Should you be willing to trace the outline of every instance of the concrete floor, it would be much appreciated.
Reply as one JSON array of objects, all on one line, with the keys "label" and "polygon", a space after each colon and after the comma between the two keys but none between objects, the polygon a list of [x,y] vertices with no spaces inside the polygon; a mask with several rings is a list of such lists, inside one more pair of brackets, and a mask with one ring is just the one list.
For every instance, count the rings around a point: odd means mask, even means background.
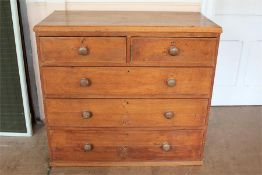
[{"label": "concrete floor", "polygon": [[35,130],[34,136],[30,138],[8,137],[0,137],[0,175],[46,175],[49,173],[52,175],[134,175],[219,175],[262,175],[262,109],[261,105],[256,107],[213,107],[211,112],[206,146],[205,151],[205,158],[203,166],[189,166],[167,167],[107,167],[99,168],[95,167],[75,168],[54,168],[48,173],[48,160],[46,132],[44,127],[36,127]]}]

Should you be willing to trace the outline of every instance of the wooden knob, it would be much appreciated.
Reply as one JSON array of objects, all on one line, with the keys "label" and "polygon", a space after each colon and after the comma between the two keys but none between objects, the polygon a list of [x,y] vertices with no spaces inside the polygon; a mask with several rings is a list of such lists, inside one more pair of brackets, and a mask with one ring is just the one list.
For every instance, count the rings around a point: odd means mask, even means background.
[{"label": "wooden knob", "polygon": [[87,119],[91,118],[93,114],[91,113],[93,112],[87,111],[83,111],[82,114],[82,118]]},{"label": "wooden knob", "polygon": [[167,79],[167,86],[172,87],[174,87],[176,84],[176,79],[172,78],[168,78],[170,79]]},{"label": "wooden knob", "polygon": [[89,54],[89,49],[86,47],[80,47],[78,51],[79,55],[84,55],[82,56],[87,55]]},{"label": "wooden knob", "polygon": [[164,113],[164,117],[167,119],[172,119],[174,116],[174,112],[170,111]]},{"label": "wooden knob", "polygon": [[80,81],[80,86],[83,87],[87,87],[91,85],[91,83],[90,79],[86,78],[81,78]]},{"label": "wooden knob", "polygon": [[162,150],[165,151],[166,151],[166,152],[171,150],[171,146],[168,142],[164,142],[162,145]]},{"label": "wooden knob", "polygon": [[93,150],[93,145],[91,144],[85,144],[84,146],[84,150],[85,152],[89,152],[89,151]]},{"label": "wooden knob", "polygon": [[177,47],[173,46],[172,45],[169,49],[169,53],[171,56],[175,56],[178,55],[179,50],[178,49]]}]

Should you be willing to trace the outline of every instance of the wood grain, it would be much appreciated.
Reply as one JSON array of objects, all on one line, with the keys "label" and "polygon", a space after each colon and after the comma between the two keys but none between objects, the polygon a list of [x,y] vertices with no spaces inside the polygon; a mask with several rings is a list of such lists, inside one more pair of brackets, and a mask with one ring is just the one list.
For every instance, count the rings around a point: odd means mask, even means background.
[{"label": "wood grain", "polygon": [[[185,127],[195,127],[204,126],[207,113],[208,100],[204,99],[187,99],[189,100],[181,99],[46,99],[46,118],[47,116],[49,126],[80,127],[121,127],[125,128],[134,127]],[[92,113],[92,117],[88,119],[83,118],[82,115],[83,111],[89,111]],[[170,119],[164,118],[164,113],[169,111],[174,112],[174,117]]]},{"label": "wood grain", "polygon": [[162,11],[154,12],[145,12],[133,11],[125,12],[121,11],[117,12],[95,11],[56,11],[40,23],[34,27],[34,31],[39,35],[43,33],[53,33],[53,34],[70,30],[71,31],[83,32],[86,31],[97,31],[104,32],[108,31],[115,32],[127,32],[131,31],[136,32],[176,32],[213,33],[221,33],[221,27],[209,20],[199,13],[191,12],[160,12]]},{"label": "wood grain", "polygon": [[[103,131],[90,131],[82,130],[84,131],[64,130],[49,130],[51,142],[51,150],[53,153],[52,161],[126,161],[134,161],[141,160],[139,161],[162,160],[194,160],[200,158],[200,152],[202,144],[203,130],[189,130],[163,131],[159,130],[155,131],[137,131],[127,130],[120,132],[109,130]],[[171,146],[171,151],[163,151],[161,147],[164,142],[168,142]],[[88,143],[93,145],[93,150],[86,152],[84,150],[84,145]]]},{"label": "wood grain", "polygon": [[[67,66],[76,64],[87,65],[109,65],[107,64],[117,65],[126,64],[126,37],[40,37],[39,39],[41,47],[40,54],[42,55],[40,60],[41,64],[46,65],[44,64],[51,65],[67,65]],[[80,47],[86,47],[90,52],[86,55],[79,55],[78,51]]]},{"label": "wood grain", "polygon": [[[67,95],[68,98],[72,97],[77,98],[91,98],[95,96],[98,97],[117,96],[121,95],[122,97],[134,95],[142,97],[146,96],[155,95],[172,98],[176,97],[176,95],[193,97],[197,95],[204,98],[209,97],[210,93],[212,74],[212,68],[155,68],[145,67],[141,68],[105,67],[87,67],[83,68],[67,67],[59,67],[53,68],[47,67],[43,67],[42,72],[44,84],[43,88],[45,92],[46,96],[53,95],[59,96],[60,95]],[[80,78],[88,78],[91,82],[91,86],[87,87],[80,87]],[[166,83],[168,78],[175,78],[177,83],[174,87],[168,87]]]},{"label": "wood grain", "polygon": [[[211,95],[209,99],[209,103],[207,111],[208,113],[206,123],[205,125],[208,126],[209,113],[210,113],[211,106],[211,102],[213,91],[215,76],[216,71],[217,59],[219,47],[219,43],[220,39],[218,37],[217,40],[216,46],[215,59],[215,66],[213,70],[213,72],[212,85],[210,89],[210,93]],[[205,144],[207,135],[207,129],[205,129],[203,141],[203,145],[206,145]],[[201,160],[202,158],[203,160],[204,154],[204,146],[202,148]]]},{"label": "wood grain", "polygon": [[[132,48],[132,64],[136,65],[153,66],[210,66],[214,66],[215,64],[216,43],[216,39],[210,39],[204,38],[200,39],[194,38],[163,38],[133,37],[131,46]],[[174,56],[170,55],[169,52],[170,47],[174,47],[178,48],[178,54]]]},{"label": "wood grain", "polygon": [[[206,18],[199,13],[163,12],[90,12],[62,11],[64,12],[55,12],[34,28],[37,39],[41,79],[47,123],[49,144],[50,166],[153,166],[196,165],[202,164],[204,146],[207,127],[207,117],[210,106],[218,46],[221,27]],[[179,50],[179,54],[174,57],[168,56],[168,48],[175,45]],[[81,56],[77,52],[80,46],[88,47],[90,51],[89,55]],[[88,78],[91,82],[91,86],[80,87],[80,78]],[[87,143],[92,143],[95,147],[91,152],[84,152],[83,145]],[[173,119],[167,119],[162,115],[166,111],[174,111],[175,115]],[[166,141],[171,144],[171,150],[167,152],[162,150],[161,145]],[[82,119],[82,112],[89,110],[94,115],[89,119]],[[176,84],[173,88],[167,86],[167,78],[176,78]]]}]

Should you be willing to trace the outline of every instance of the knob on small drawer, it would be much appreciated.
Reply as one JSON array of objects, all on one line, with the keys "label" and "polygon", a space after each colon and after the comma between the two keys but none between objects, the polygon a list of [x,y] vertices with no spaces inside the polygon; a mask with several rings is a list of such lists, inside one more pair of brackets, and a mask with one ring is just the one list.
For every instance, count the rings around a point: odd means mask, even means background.
[{"label": "knob on small drawer", "polygon": [[169,53],[171,56],[175,56],[178,55],[179,51],[177,47],[173,46],[172,45],[169,49]]},{"label": "knob on small drawer", "polygon": [[170,87],[174,87],[176,84],[176,79],[172,78],[168,78],[167,81],[167,86]]},{"label": "knob on small drawer", "polygon": [[91,83],[90,79],[86,78],[81,78],[80,81],[80,86],[83,87],[87,87],[91,85]]},{"label": "knob on small drawer", "polygon": [[165,151],[166,151],[166,152],[171,150],[171,146],[168,142],[164,142],[162,145],[162,150]]},{"label": "knob on small drawer", "polygon": [[174,112],[170,111],[168,111],[164,113],[164,117],[167,119],[170,119],[174,117]]},{"label": "knob on small drawer", "polygon": [[93,112],[87,111],[83,111],[82,114],[82,118],[87,119],[91,118],[93,114],[91,113]]},{"label": "knob on small drawer", "polygon": [[94,150],[93,149],[93,145],[91,144],[85,144],[84,147],[84,151],[87,152]]},{"label": "knob on small drawer", "polygon": [[79,56],[80,55],[84,55],[82,56],[87,55],[89,54],[89,49],[86,47],[80,47],[78,51]]}]

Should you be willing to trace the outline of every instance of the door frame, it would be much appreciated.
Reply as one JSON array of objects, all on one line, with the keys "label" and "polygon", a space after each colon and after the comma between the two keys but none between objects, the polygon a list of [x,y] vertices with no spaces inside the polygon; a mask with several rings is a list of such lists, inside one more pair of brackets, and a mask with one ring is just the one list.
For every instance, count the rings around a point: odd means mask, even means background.
[{"label": "door frame", "polygon": [[16,48],[17,60],[19,73],[21,89],[22,98],[24,111],[25,120],[26,128],[27,133],[7,132],[0,132],[0,136],[32,136],[32,128],[31,115],[30,111],[28,94],[27,87],[25,71],[23,54],[21,37],[19,21],[18,10],[17,4],[17,0],[10,0],[11,10],[13,25],[14,35]]}]

